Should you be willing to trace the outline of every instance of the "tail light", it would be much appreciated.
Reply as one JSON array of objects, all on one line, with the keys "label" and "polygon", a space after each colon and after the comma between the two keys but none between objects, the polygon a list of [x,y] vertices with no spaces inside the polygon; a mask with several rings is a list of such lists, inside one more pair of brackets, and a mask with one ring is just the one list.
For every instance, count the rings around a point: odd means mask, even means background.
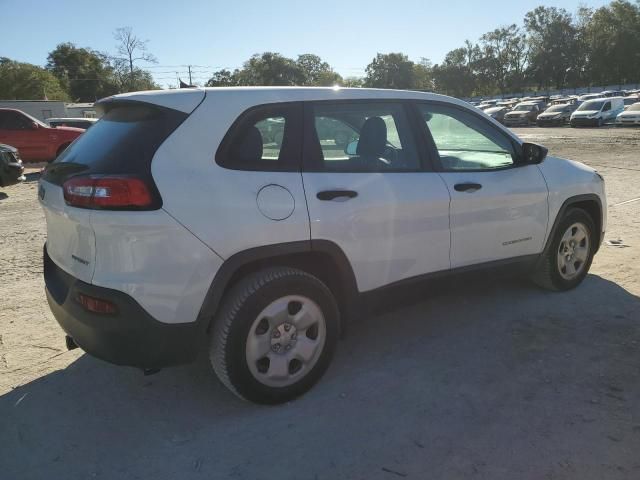
[{"label": "tail light", "polygon": [[145,181],[135,177],[111,176],[86,176],[84,177],[74,177],[68,180],[63,184],[64,198],[66,203],[71,206],[92,209],[129,209],[142,210],[154,208],[154,195]]}]

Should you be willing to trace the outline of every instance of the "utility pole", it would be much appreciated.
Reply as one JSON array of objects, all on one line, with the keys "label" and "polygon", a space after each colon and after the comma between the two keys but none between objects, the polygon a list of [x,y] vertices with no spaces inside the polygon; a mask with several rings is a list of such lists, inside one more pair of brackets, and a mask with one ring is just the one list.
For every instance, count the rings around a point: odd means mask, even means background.
[{"label": "utility pole", "polygon": [[191,69],[191,65],[188,66],[189,76],[189,85],[192,85],[192,80]]}]

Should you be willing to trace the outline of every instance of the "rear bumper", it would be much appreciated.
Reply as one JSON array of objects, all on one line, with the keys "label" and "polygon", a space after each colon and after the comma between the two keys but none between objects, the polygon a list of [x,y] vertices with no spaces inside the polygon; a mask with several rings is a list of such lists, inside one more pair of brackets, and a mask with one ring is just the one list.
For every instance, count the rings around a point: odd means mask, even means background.
[{"label": "rear bumper", "polygon": [[[53,315],[67,335],[71,337],[78,346],[91,355],[114,364],[146,368],[158,368],[185,363],[195,360],[200,346],[201,339],[205,337],[197,322],[182,324],[168,324],[157,321],[150,315],[130,296],[116,290],[94,286],[81,281],[70,275],[57,266],[48,255],[45,244],[44,253],[44,272],[46,296]],[[76,300],[78,292],[110,301],[116,305],[117,313],[112,315],[98,314],[85,310]]]}]

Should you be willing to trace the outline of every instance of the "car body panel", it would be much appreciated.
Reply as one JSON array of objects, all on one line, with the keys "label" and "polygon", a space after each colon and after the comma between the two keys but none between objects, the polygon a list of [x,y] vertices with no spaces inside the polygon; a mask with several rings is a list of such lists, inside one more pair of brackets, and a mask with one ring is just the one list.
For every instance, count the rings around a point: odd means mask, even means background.
[{"label": "car body panel", "polygon": [[[493,171],[444,172],[440,173],[448,187],[451,197],[450,221],[451,235],[451,267],[455,268],[514,257],[540,253],[543,249],[548,219],[548,211],[547,204],[548,192],[545,180],[537,166],[530,165]],[[457,183],[479,183],[482,188],[473,192],[457,192],[454,187]]]},{"label": "car body panel", "polygon": [[576,161],[549,156],[539,166],[549,189],[549,213],[550,225],[546,235],[548,235],[551,224],[556,218],[563,204],[570,198],[593,194],[599,198],[602,206],[602,231],[606,231],[607,221],[607,206],[604,182],[594,169]]},{"label": "car body panel", "polygon": [[90,283],[92,279],[95,265],[96,239],[90,220],[93,210],[70,207],[65,202],[62,187],[40,179],[38,191],[39,200],[44,211],[47,228],[47,247],[50,257],[61,269],[84,282]]},{"label": "car body panel", "polygon": [[223,260],[165,211],[161,210],[135,212],[93,211],[90,219],[95,238],[95,268],[91,281],[92,285],[119,290],[131,296],[157,321],[171,324],[195,322],[215,274]]},{"label": "car body panel", "polygon": [[[333,241],[346,253],[355,274],[359,292],[370,290],[411,277],[427,273],[450,269],[449,196],[447,188],[438,174],[430,172],[366,173],[304,172],[303,176],[309,211],[311,238]],[[358,196],[347,200],[322,201],[316,197],[316,193],[324,190],[351,190],[357,192]]]}]

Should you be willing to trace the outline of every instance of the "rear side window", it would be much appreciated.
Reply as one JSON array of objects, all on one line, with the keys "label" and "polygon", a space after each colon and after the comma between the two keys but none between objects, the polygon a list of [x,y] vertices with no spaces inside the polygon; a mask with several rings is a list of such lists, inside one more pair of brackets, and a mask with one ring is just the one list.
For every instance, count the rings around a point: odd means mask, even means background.
[{"label": "rear side window", "polygon": [[122,174],[135,175],[151,178],[151,161],[156,151],[163,142],[187,117],[186,113],[147,104],[133,102],[116,104],[105,107],[108,109],[100,120],[83,134],[52,163],[45,173],[45,180],[60,184],[69,176],[76,173],[89,174]]},{"label": "rear side window", "polygon": [[298,104],[278,104],[255,107],[244,113],[232,126],[222,142],[216,156],[216,161],[219,165],[229,169],[259,171],[296,171],[300,170],[301,152],[301,119],[302,106]]},{"label": "rear side window", "polygon": [[403,105],[398,103],[379,102],[329,103],[319,102],[310,106],[307,115],[307,132],[306,170],[313,171],[361,172],[396,171],[415,171],[420,169],[420,161],[408,119]]}]

